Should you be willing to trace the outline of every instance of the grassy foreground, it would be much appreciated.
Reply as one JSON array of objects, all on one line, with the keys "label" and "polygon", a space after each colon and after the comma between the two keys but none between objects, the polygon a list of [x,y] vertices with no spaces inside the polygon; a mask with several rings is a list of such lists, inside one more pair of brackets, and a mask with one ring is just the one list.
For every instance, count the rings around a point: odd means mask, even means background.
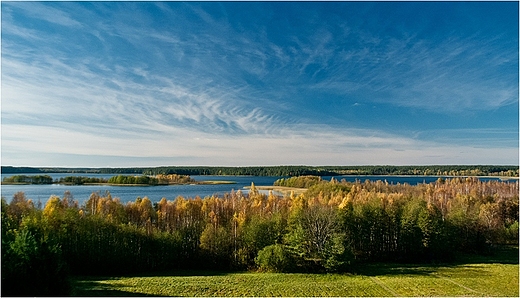
[{"label": "grassy foreground", "polygon": [[454,296],[498,296],[519,297],[519,280],[518,247],[493,258],[473,257],[454,265],[414,265],[392,264],[373,264],[355,268],[351,274],[330,274],[240,273],[233,273],[202,271],[183,271],[144,275],[137,277],[77,277],[73,282],[73,296],[80,296],[234,296],[292,296]]}]

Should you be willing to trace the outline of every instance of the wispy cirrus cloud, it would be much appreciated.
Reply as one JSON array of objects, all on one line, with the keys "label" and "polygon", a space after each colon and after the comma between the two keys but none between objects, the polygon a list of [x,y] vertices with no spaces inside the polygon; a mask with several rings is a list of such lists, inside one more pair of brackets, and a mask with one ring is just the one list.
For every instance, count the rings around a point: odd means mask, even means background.
[{"label": "wispy cirrus cloud", "polygon": [[[106,78],[86,69],[76,68],[65,65],[60,61],[50,58],[44,66],[27,65],[5,58],[4,69],[9,76],[3,82],[5,89],[2,115],[4,120],[15,121],[21,115],[32,118],[35,123],[60,125],[65,121],[74,121],[85,126],[102,127],[108,126],[130,128],[148,127],[152,129],[159,123],[183,127],[202,127],[206,132],[225,133],[253,133],[257,131],[268,131],[275,117],[264,113],[260,108],[241,106],[235,94],[216,89],[204,90],[176,83],[168,77],[150,78],[151,81],[161,82],[156,84],[140,84],[113,76],[107,83]],[[19,73],[18,78],[11,70]],[[58,86],[49,90],[49,86]]]},{"label": "wispy cirrus cloud", "polygon": [[[336,54],[329,66],[335,75],[326,77],[321,80],[310,81],[309,87],[336,94],[355,97],[365,94],[370,95],[364,100],[388,103],[398,106],[413,107],[447,113],[468,111],[466,109],[483,110],[518,103],[518,75],[513,72],[507,72],[507,69],[518,65],[518,47],[513,45],[508,48],[490,41],[483,41],[475,37],[448,39],[435,43],[415,37],[405,39],[397,40],[390,38],[380,40],[375,44],[357,39],[363,45],[353,50],[339,47],[328,49]],[[324,45],[316,44],[314,48],[319,49]],[[312,62],[306,61],[303,65],[308,65]],[[328,67],[323,62],[321,68]],[[314,60],[319,63],[319,59]]]},{"label": "wispy cirrus cloud", "polygon": [[62,9],[53,7],[45,4],[36,2],[29,5],[16,2],[12,2],[9,6],[23,11],[26,16],[62,26],[81,28],[82,26],[81,22],[75,20],[72,16]]}]

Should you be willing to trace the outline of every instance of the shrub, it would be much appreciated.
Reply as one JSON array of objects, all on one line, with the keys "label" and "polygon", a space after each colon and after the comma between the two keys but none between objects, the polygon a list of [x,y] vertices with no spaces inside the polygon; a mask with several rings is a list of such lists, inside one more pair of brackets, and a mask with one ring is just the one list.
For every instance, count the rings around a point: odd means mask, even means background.
[{"label": "shrub", "polygon": [[505,233],[504,238],[505,238],[505,242],[510,244],[514,244],[518,245],[519,241],[519,225],[518,221],[515,221],[515,222],[505,229]]},{"label": "shrub", "polygon": [[294,267],[294,258],[286,248],[285,245],[277,244],[267,246],[260,251],[255,259],[256,264],[258,265],[261,270],[272,272],[286,272],[291,271]]}]

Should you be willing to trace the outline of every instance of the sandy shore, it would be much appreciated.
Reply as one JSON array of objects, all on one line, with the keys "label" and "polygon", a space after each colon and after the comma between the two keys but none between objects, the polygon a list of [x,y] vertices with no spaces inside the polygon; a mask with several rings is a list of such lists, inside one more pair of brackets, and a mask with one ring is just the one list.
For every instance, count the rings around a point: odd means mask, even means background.
[{"label": "sandy shore", "polygon": [[[299,188],[280,186],[255,186],[256,189],[261,190],[272,190],[272,191],[281,193],[286,194],[290,194],[291,190],[292,191],[297,195],[302,193],[306,191],[308,189],[304,188]],[[246,189],[250,189],[249,185],[248,187],[243,187]]]}]

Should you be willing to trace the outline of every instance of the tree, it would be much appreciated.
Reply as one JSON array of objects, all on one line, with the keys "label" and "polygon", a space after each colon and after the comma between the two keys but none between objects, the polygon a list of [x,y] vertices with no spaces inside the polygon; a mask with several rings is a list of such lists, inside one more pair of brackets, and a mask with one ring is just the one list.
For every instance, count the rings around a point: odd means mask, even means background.
[{"label": "tree", "polygon": [[417,222],[418,227],[421,229],[422,235],[422,242],[425,253],[424,260],[451,260],[454,256],[453,241],[457,241],[450,234],[450,230],[448,224],[444,221],[442,213],[435,205],[428,205],[426,210],[421,210]]},{"label": "tree", "polygon": [[9,204],[8,212],[12,217],[18,221],[18,224],[21,223],[23,217],[29,215],[34,209],[34,205],[32,201],[27,198],[24,192],[18,192],[13,195],[13,198]]},{"label": "tree", "polygon": [[424,257],[423,234],[421,229],[418,224],[419,216],[427,211],[427,205],[426,201],[417,198],[413,198],[404,205],[400,225],[400,233],[399,238],[398,259],[406,261],[416,261],[420,260]]},{"label": "tree", "polygon": [[221,226],[217,227],[210,223],[206,225],[206,228],[202,232],[200,238],[200,247],[207,257],[206,261],[214,266],[222,268],[223,267],[228,267],[231,265],[232,247],[232,240],[231,235],[229,230]]},{"label": "tree", "polygon": [[314,205],[303,209],[297,215],[293,216],[292,221],[289,226],[289,231],[284,240],[292,251],[306,261],[306,266],[322,268],[331,271],[337,270],[347,262],[349,253],[344,246],[345,234],[341,228],[341,222],[338,210],[328,206],[318,205]]},{"label": "tree", "polygon": [[[64,296],[68,295],[70,290],[67,267],[62,258],[59,244],[53,243],[51,238],[47,237],[41,233],[35,235],[29,227],[22,223],[21,229],[14,231],[14,240],[2,239],[2,296]],[[37,225],[41,228],[45,223],[41,221],[36,222],[24,219],[24,221],[30,221]],[[37,220],[37,216],[33,219]]]},{"label": "tree", "polygon": [[246,223],[245,223],[241,232],[241,242],[240,261],[243,265],[250,266],[254,265],[253,261],[260,250],[267,246],[282,242],[285,228],[284,220],[281,214],[275,214],[268,218],[262,217],[255,215]]}]

